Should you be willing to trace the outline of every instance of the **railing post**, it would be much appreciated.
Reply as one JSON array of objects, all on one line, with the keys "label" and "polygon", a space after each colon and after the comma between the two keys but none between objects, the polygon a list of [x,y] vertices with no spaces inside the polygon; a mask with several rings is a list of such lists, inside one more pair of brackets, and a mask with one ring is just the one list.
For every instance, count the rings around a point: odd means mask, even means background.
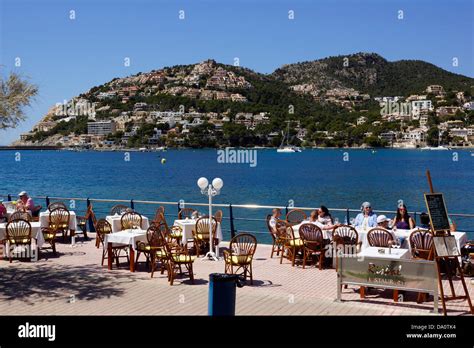
[{"label": "railing post", "polygon": [[49,196],[46,196],[45,199],[46,203],[46,207],[48,207],[50,205],[50,201]]},{"label": "railing post", "polygon": [[414,215],[414,220],[416,226],[416,221],[417,213],[415,210]]},{"label": "railing post", "polygon": [[134,203],[133,198],[130,202],[131,209],[134,210],[135,210],[134,205]]},{"label": "railing post", "polygon": [[8,201],[11,201],[11,194],[8,194],[7,197]]},{"label": "railing post", "polygon": [[[235,236],[234,219],[233,215],[233,211],[232,204],[229,204],[229,212],[230,226],[231,238],[234,238]],[[222,226],[221,227],[222,229]]]},{"label": "railing post", "polygon": [[177,203],[177,207],[178,219],[179,217],[179,213],[181,209],[181,201],[178,201]]},{"label": "railing post", "polygon": [[[92,232],[96,232],[95,229],[92,218],[93,217],[89,216],[88,221],[89,227],[89,231]],[[90,200],[88,197],[86,200],[87,209],[91,205]]]},{"label": "railing post", "polygon": [[286,216],[288,213],[288,205],[286,205],[285,208],[285,218],[286,220]]},{"label": "railing post", "polygon": [[346,210],[346,223],[349,224],[350,220],[350,212],[348,207]]}]

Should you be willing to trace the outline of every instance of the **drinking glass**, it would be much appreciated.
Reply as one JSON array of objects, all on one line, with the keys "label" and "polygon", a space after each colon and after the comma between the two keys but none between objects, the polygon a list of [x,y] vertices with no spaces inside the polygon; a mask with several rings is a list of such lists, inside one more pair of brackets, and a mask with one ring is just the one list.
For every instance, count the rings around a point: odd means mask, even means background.
[{"label": "drinking glass", "polygon": [[334,220],[335,225],[336,224],[339,224],[339,219],[336,217]]}]

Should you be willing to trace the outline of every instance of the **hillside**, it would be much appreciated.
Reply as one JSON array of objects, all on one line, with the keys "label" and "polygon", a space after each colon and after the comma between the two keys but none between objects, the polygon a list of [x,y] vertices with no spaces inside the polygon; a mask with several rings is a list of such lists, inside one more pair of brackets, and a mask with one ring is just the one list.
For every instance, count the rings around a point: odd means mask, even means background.
[{"label": "hillside", "polygon": [[442,85],[446,91],[455,90],[461,91],[468,90],[474,86],[474,79],[446,71],[432,64],[418,60],[405,60],[390,62],[379,55],[374,53],[357,53],[352,55],[332,57],[317,60],[286,65],[276,70],[272,75],[275,79],[286,83],[292,86],[307,86],[318,93],[337,88],[352,88],[360,92],[372,95],[397,95],[406,96],[423,91],[429,85]]}]

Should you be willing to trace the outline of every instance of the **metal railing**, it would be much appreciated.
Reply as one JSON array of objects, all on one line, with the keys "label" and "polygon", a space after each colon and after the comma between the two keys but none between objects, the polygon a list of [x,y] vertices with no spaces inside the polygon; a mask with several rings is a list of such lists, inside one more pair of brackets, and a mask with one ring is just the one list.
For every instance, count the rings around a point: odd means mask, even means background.
[{"label": "metal railing", "polygon": [[[238,230],[258,234],[270,235],[263,224],[266,220],[265,218],[271,209],[278,208],[287,213],[292,209],[301,209],[309,212],[320,207],[302,207],[283,205],[268,205],[217,203],[212,203],[213,208],[218,208],[227,209],[228,214],[224,214],[223,218],[228,224],[228,228],[222,227],[222,232],[229,232],[232,239],[236,234]],[[175,208],[175,214],[169,213],[170,209],[165,209],[165,216],[173,217],[177,217],[179,210],[184,207],[208,207],[208,203],[185,202],[153,201],[148,200],[91,198],[75,197],[37,196],[30,196],[35,200],[44,200],[47,206],[53,201],[69,201],[72,203],[81,202],[85,203],[84,211],[91,203],[115,203],[128,204],[132,209],[136,209],[136,205],[148,205],[157,207],[161,205]],[[346,222],[350,221],[351,214],[356,213],[360,213],[360,209],[342,208],[329,208],[333,213],[333,215],[342,214]],[[267,212],[253,216],[247,216],[239,217],[235,216],[235,209],[256,210],[265,210]],[[247,228],[239,228],[244,222],[256,224],[258,222],[262,222],[262,229],[254,230]],[[449,213],[450,217],[457,218],[474,218],[474,214],[458,213]],[[109,215],[109,211],[94,204],[94,211],[98,215]],[[8,194],[6,195],[0,195],[0,198],[10,201],[17,195]],[[396,211],[386,210],[373,210],[377,213],[388,214],[396,214]],[[417,211],[410,211],[416,222],[417,217],[423,212]],[[143,215],[154,215],[154,211],[148,213],[140,211]],[[94,231],[92,220],[89,223],[90,230]],[[466,232],[474,232],[474,230],[470,230],[462,229]]]}]

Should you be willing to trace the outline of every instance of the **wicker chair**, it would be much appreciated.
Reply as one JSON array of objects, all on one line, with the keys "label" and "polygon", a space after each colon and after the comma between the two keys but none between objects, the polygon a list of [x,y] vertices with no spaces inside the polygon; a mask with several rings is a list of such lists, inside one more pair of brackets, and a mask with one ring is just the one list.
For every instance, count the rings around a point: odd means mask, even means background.
[{"label": "wicker chair", "polygon": [[93,212],[93,208],[91,204],[87,207],[86,214],[83,216],[76,216],[77,225],[80,230],[81,230],[83,235],[85,239],[88,239],[87,234],[87,224],[90,217]]},{"label": "wicker chair", "polygon": [[12,213],[9,218],[8,221],[9,222],[17,220],[25,220],[29,222],[32,222],[32,217],[28,212],[24,211],[17,211],[13,213]]},{"label": "wicker chair", "polygon": [[[303,241],[299,238],[295,238],[293,229],[291,225],[285,221],[278,220],[276,226],[277,232],[282,242],[283,248],[281,254],[280,261],[280,265],[284,257],[292,260],[292,266],[294,266],[297,252],[303,248]],[[285,250],[288,253],[285,256]]]},{"label": "wicker chair", "polygon": [[[417,229],[410,234],[409,239],[412,257],[415,259],[432,260],[434,259],[434,251],[433,236],[430,230],[421,229]],[[428,293],[418,293],[417,300],[418,303],[421,303],[425,301]]]},{"label": "wicker chair", "polygon": [[[29,246],[31,251],[31,247],[32,235],[31,237],[32,230],[30,222],[26,220],[18,219],[19,220],[14,220],[7,223],[6,228],[6,241],[9,242],[10,246]],[[9,262],[12,263],[12,250],[10,250],[9,255]]]},{"label": "wicker chair", "polygon": [[302,222],[307,219],[307,215],[306,214],[303,210],[299,209],[294,209],[290,211],[289,211],[286,216],[286,220],[289,224],[294,225],[300,224]]},{"label": "wicker chair", "polygon": [[[341,247],[344,254],[357,254],[361,249],[362,243],[359,239],[357,230],[353,227],[349,225],[341,225],[334,228],[332,238],[336,248],[337,253]],[[338,258],[335,254],[336,260],[336,272],[338,269]],[[347,284],[343,287],[347,288]]]},{"label": "wicker chair", "polygon": [[388,231],[382,228],[377,227],[370,230],[367,235],[367,238],[369,246],[378,247],[389,247],[391,243],[395,242],[394,241],[392,234]]},{"label": "wicker chair", "polygon": [[161,273],[163,274],[166,267],[166,254],[163,249],[164,247],[161,236],[161,226],[157,224],[152,224],[148,229],[146,234],[147,242],[137,242],[137,251],[136,262],[138,263],[139,256],[143,253],[146,257],[146,262],[150,267],[151,275],[152,279],[157,266],[157,261],[161,261]]},{"label": "wicker chair", "polygon": [[63,240],[65,240],[67,236],[69,230],[70,214],[68,210],[60,207],[50,211],[49,222],[49,228],[55,235],[55,236],[59,233],[61,233],[63,237]]},{"label": "wicker chair", "polygon": [[214,215],[215,219],[216,217],[217,222],[222,223],[223,215],[223,211],[221,210],[217,210]]},{"label": "wicker chair", "polygon": [[127,212],[122,215],[121,220],[121,229],[123,230],[135,228],[141,228],[142,226],[142,217],[139,213],[133,212]]},{"label": "wicker chair", "polygon": [[193,217],[195,213],[197,211],[191,208],[182,208],[178,213],[178,219],[193,218]]},{"label": "wicker chair", "polygon": [[[184,273],[188,273],[190,279],[192,284],[194,284],[193,264],[194,260],[189,254],[186,248],[173,242],[169,237],[165,228],[161,228],[161,240],[159,243],[165,247],[163,249],[166,255],[163,261],[167,263],[168,279],[172,286],[178,270],[180,275],[183,275]],[[186,272],[183,272],[182,268],[184,265]]]},{"label": "wicker chair", "polygon": [[303,245],[303,270],[305,267],[306,261],[314,255],[318,256],[319,271],[320,269],[321,271],[324,263],[325,253],[325,245],[324,241],[323,234],[320,228],[314,224],[310,223],[305,223],[307,224],[302,224],[299,228],[299,235],[302,241]]},{"label": "wicker chair", "polygon": [[[112,233],[112,228],[109,222],[104,219],[97,220],[96,229],[97,236],[103,248],[102,259],[101,264],[103,267],[104,261],[109,257],[108,252],[108,247],[105,243],[105,235]],[[115,259],[117,267],[119,266],[119,257],[125,257],[120,255],[122,251],[125,251],[127,260],[129,262],[128,250],[128,246],[118,245],[112,245],[112,253],[113,253],[112,257]]]},{"label": "wicker chair", "polygon": [[216,241],[217,220],[213,217],[209,218],[207,215],[198,219],[195,226],[193,230],[194,244],[196,251],[196,255],[199,257],[201,249],[210,244],[210,231],[214,237],[213,243]]},{"label": "wicker chair", "polygon": [[272,238],[272,244],[271,259],[273,256],[274,252],[276,252],[276,255],[279,256],[279,254],[283,247],[283,240],[279,238],[278,230],[277,229],[273,229],[270,225],[270,221],[273,215],[269,214],[266,218],[266,222],[267,228]]},{"label": "wicker chair", "polygon": [[50,212],[58,208],[62,208],[68,210],[68,209],[65,203],[60,201],[56,201],[56,202],[51,203],[48,205],[48,209]]},{"label": "wicker chair", "polygon": [[[243,233],[237,235],[231,239],[228,250],[224,250],[225,272],[227,274],[239,274],[238,271],[242,270],[241,274],[245,275],[244,276],[245,281],[248,275],[250,279],[250,283],[253,284],[253,278],[252,265],[253,257],[255,253],[257,245],[257,239],[252,235],[247,233]],[[234,267],[236,268],[234,272]]]},{"label": "wicker chair", "polygon": [[121,204],[113,206],[110,212],[110,215],[117,215],[115,214],[121,215],[132,210],[132,209],[124,205],[119,205]]},{"label": "wicker chair", "polygon": [[[41,229],[44,241],[50,244],[51,248],[52,251],[54,256],[57,256],[56,247],[56,231],[52,229],[49,227],[45,227]],[[47,248],[43,248],[41,249],[45,249]]]}]

